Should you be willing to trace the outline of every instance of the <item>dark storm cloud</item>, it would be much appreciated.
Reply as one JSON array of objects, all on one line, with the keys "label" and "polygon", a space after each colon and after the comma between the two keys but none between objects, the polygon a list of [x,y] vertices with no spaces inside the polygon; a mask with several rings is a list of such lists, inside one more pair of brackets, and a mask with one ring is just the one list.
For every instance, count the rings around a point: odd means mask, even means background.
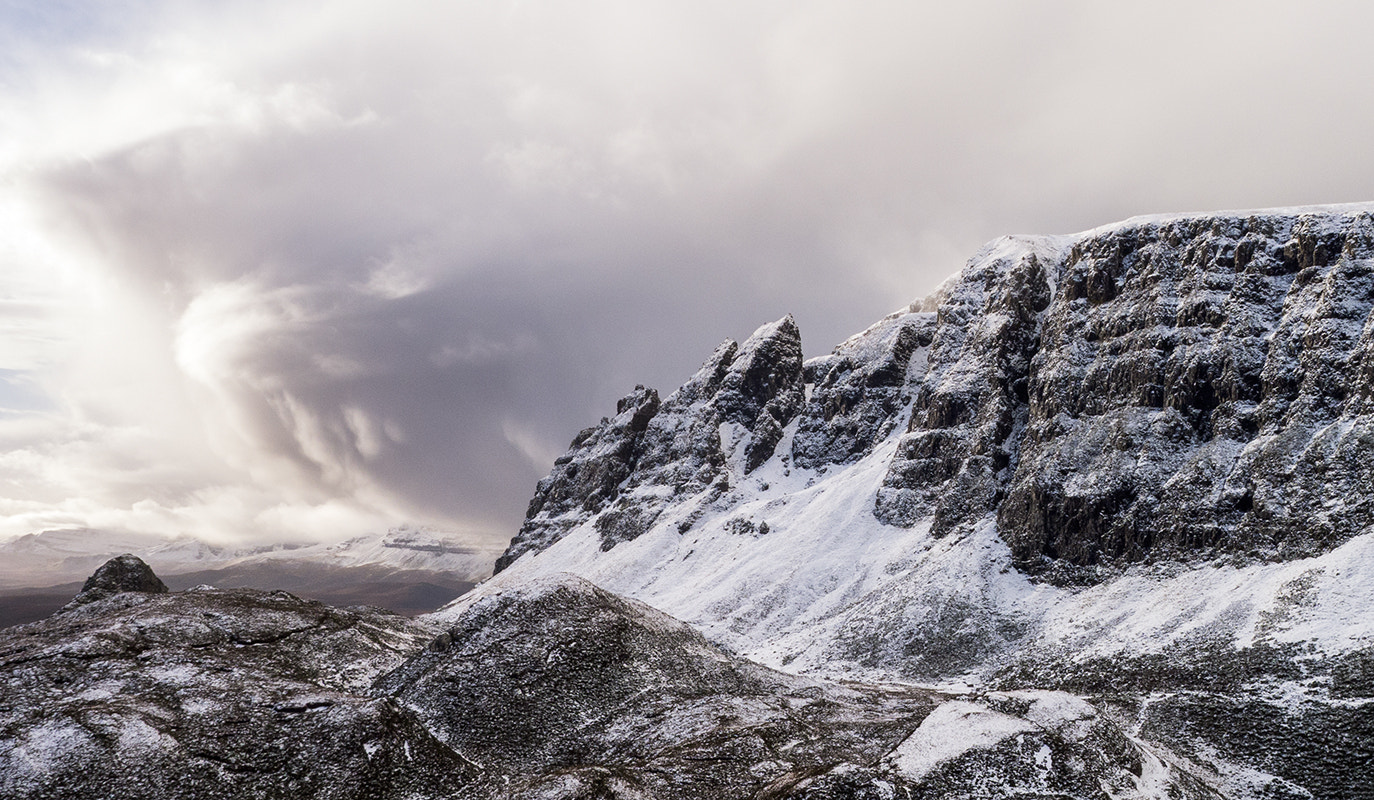
[{"label": "dark storm cloud", "polygon": [[[1358,4],[1253,3],[1118,5],[1083,3],[589,3],[571,7],[513,3],[370,4],[137,5],[137,24],[28,63],[28,76],[48,90],[13,97],[7,165],[15,195],[42,213],[46,231],[112,298],[81,352],[102,353],[49,376],[76,415],[148,434],[134,442],[100,438],[81,453],[123,446],[129,460],[175,462],[177,448],[152,432],[169,419],[195,469],[158,503],[188,526],[275,519],[241,535],[289,535],[280,525],[334,525],[354,511],[367,523],[404,516],[509,536],[547,460],[637,382],[672,390],[720,340],[793,312],[814,355],[932,288],[983,241],[1004,232],[1073,231],[1139,212],[1357,200],[1374,169],[1355,154],[1374,110],[1363,98],[1372,60],[1357,40],[1370,15]],[[139,488],[124,484],[101,501],[112,509],[138,505]],[[71,443],[39,450],[70,463]],[[111,380],[130,384],[125,398],[108,400]],[[85,507],[63,512],[90,525]]]}]

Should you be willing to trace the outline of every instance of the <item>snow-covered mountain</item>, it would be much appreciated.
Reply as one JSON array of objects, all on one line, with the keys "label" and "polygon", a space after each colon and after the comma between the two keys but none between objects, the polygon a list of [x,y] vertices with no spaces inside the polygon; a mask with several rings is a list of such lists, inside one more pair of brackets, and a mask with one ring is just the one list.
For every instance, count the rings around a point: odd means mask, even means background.
[{"label": "snow-covered mountain", "polygon": [[944,680],[997,665],[999,656],[1033,647],[1103,654],[1165,648],[1202,628],[1243,648],[1260,641],[1312,643],[1334,654],[1369,643],[1374,617],[1349,612],[1374,594],[1374,240],[1372,206],[1141,218],[1072,236],[1006,238],[990,244],[933,296],[889,317],[821,357],[802,363],[798,330],[790,317],[762,327],[744,344],[725,343],[681,389],[662,400],[642,387],[621,402],[618,415],[580,434],[538,489],[527,521],[503,557],[488,593],[549,571],[571,571],[676,615],[766,663],[833,672]]},{"label": "snow-covered mountain", "polygon": [[[1144,729],[1217,714],[1225,704],[1252,704],[1238,719],[1289,718],[1286,737],[1321,742],[1316,723],[1373,741],[1367,698],[1353,706],[1338,687],[1352,678],[1368,699],[1374,648],[1374,204],[1138,218],[1071,236],[1010,236],[989,244],[932,296],[890,316],[821,357],[802,362],[798,328],[790,317],[761,327],[744,344],[724,343],[686,384],[665,398],[639,386],[606,421],[579,434],[537,489],[526,521],[487,584],[436,616],[450,619],[485,597],[553,573],[570,572],[677,616],[736,651],[771,667],[836,677],[1104,691],[1129,686],[1156,700],[1206,686],[1226,691],[1195,703],[1149,703],[1171,722],[1140,717]],[[1237,788],[1265,768],[1217,756],[1213,761]]]}]

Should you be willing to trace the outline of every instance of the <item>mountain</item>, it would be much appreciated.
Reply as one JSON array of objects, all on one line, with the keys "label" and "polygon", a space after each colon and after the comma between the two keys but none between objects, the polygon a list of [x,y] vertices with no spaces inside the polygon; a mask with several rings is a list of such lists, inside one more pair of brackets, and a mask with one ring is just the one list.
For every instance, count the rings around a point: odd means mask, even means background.
[{"label": "mountain", "polygon": [[22,797],[819,798],[1374,798],[1374,402],[1374,204],[1138,218],[1071,236],[1008,237],[989,244],[935,293],[809,361],[790,316],[717,348],[685,385],[666,395],[637,386],[605,420],[581,432],[536,487],[525,521],[488,580],[440,610],[414,619],[251,590],[162,591],[131,561],[102,569],[61,612],[0,634],[0,794]]},{"label": "mountain", "polygon": [[724,343],[686,384],[666,397],[639,387],[603,423],[581,432],[537,489],[525,523],[498,564],[499,575],[447,612],[541,576],[565,570],[666,611],[741,654],[776,668],[841,678],[1127,694],[1142,729],[1213,766],[1236,793],[1257,775],[1321,795],[1322,775],[1362,771],[1374,748],[1368,705],[1374,649],[1374,304],[1374,205],[1144,217],[1074,235],[1006,237],[989,244],[931,297],[893,314],[821,357],[802,362],[799,332],[790,317],[760,328],[745,343]]}]

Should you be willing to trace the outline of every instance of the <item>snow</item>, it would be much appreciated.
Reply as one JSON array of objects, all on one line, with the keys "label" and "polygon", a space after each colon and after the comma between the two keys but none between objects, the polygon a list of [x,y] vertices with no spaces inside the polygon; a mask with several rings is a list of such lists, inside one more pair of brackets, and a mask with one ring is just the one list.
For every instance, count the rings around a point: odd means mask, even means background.
[{"label": "snow", "polygon": [[1025,719],[1044,729],[1052,731],[1070,741],[1081,741],[1087,737],[1098,716],[1097,709],[1081,697],[1058,691],[1024,690],[1018,691],[989,693],[989,699],[1012,698],[1030,701],[1030,707],[1024,715]]},{"label": "snow", "polygon": [[6,752],[0,752],[0,775],[6,776],[7,782],[18,784],[47,775],[59,766],[59,761],[83,758],[83,753],[96,747],[96,743],[91,734],[74,721],[63,717],[47,720],[23,731]]},{"label": "snow", "polygon": [[[1039,611],[1042,627],[1040,642],[1074,649],[1082,659],[1109,656],[1119,653],[1155,653],[1208,638],[1239,648],[1266,642],[1279,644],[1307,642],[1330,656],[1374,644],[1374,621],[1367,612],[1374,599],[1374,532],[1368,532],[1321,556],[1278,564],[1261,564],[1244,567],[1212,565],[1185,570],[1175,575],[1156,576],[1143,569],[1077,594],[1059,596]],[[1296,584],[1306,587],[1300,600],[1295,600],[1290,591]]]},{"label": "snow", "polygon": [[974,750],[986,750],[1013,736],[1034,731],[1035,727],[1024,720],[963,700],[952,700],[937,707],[910,736],[894,749],[886,758],[887,763],[900,775],[913,781],[920,781],[943,764]]},{"label": "snow", "polygon": [[[707,495],[681,499],[644,535],[604,552],[590,520],[542,553],[524,558],[435,616],[440,622],[453,618],[476,599],[566,570],[689,622],[712,639],[766,665],[791,671],[880,680],[900,679],[900,673],[855,663],[839,655],[836,643],[849,630],[899,608],[908,627],[917,627],[953,599],[968,605],[970,619],[1019,620],[1026,628],[1021,647],[1074,653],[1076,659],[1162,652],[1172,646],[1212,642],[1238,648],[1260,643],[1306,643],[1333,655],[1374,643],[1374,617],[1366,613],[1374,599],[1374,530],[1316,558],[1239,567],[1207,564],[1160,570],[1140,566],[1107,583],[1078,591],[1033,583],[1011,566],[1011,554],[990,518],[964,538],[933,539],[925,522],[908,529],[880,524],[871,514],[875,495],[897,442],[896,433],[864,460],[821,472],[786,467],[776,457],[739,482],[732,497],[712,507],[683,535],[677,526]],[[767,522],[768,534],[740,535],[730,521]]]},{"label": "snow", "polygon": [[1374,214],[1374,202],[1353,202],[1355,203],[1276,207],[1256,209],[1227,210],[1214,212],[1173,212],[1149,215],[1140,215],[1080,232],[1067,238],[1076,239],[1113,233],[1118,231],[1144,227],[1154,227],[1204,216],[1219,219],[1240,219],[1274,217],[1297,217],[1305,215],[1318,215],[1335,218],[1356,216],[1360,214]]}]

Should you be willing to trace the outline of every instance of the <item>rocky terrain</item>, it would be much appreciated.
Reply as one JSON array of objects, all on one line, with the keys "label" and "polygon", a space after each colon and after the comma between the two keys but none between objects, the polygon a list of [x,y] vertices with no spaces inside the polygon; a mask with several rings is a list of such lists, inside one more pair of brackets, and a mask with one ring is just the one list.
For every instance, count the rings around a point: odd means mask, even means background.
[{"label": "rocky terrain", "polygon": [[496,565],[497,575],[439,611],[413,620],[366,608],[334,609],[281,593],[229,590],[162,591],[136,563],[117,562],[52,618],[0,632],[0,794],[28,797],[885,798],[1374,798],[1374,250],[1374,204],[1135,219],[1073,236],[1011,237],[992,242],[936,292],[814,359],[803,359],[800,330],[790,316],[719,347],[682,387],[666,395],[638,386],[599,424],[580,432],[536,489],[524,524]]},{"label": "rocky terrain", "polygon": [[0,677],[7,690],[0,708],[0,794],[28,798],[778,798],[1022,796],[1211,798],[1216,777],[1163,747],[1135,738],[1119,716],[1063,692],[984,692],[959,696],[917,687],[841,684],[780,673],[731,655],[676,619],[570,576],[544,579],[473,604],[447,629],[365,608],[335,609],[279,592],[206,589],[171,594],[142,561],[125,555],[101,567],[71,604],[47,621],[0,631]]}]

